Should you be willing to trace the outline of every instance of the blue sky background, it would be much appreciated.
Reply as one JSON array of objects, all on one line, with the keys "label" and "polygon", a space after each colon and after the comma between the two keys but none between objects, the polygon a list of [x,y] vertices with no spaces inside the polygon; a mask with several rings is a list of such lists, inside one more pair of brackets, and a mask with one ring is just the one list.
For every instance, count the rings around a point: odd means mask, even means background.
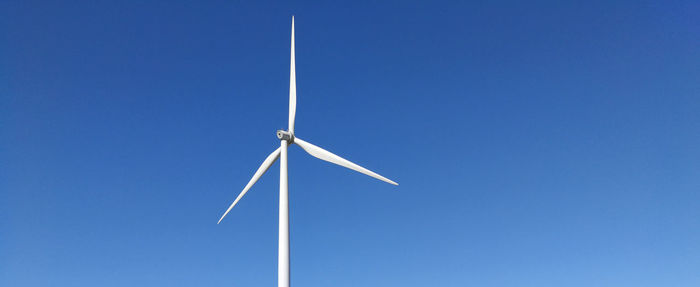
[{"label": "blue sky background", "polygon": [[290,148],[291,253],[293,286],[700,286],[700,6],[697,1],[608,1],[378,2],[374,1],[273,3],[260,1],[60,1],[3,1],[0,5],[0,286],[275,286],[279,165],[275,164],[219,226],[215,222],[247,182],[264,157],[278,146],[275,129],[287,127],[290,15],[296,14],[298,101],[296,135],[399,182],[399,188],[310,157],[297,147]]}]

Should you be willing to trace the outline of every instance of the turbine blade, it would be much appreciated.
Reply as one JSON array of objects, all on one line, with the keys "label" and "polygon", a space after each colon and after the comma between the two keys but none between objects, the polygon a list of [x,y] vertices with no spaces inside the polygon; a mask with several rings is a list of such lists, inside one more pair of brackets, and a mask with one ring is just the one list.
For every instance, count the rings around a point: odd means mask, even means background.
[{"label": "turbine blade", "polygon": [[296,86],[295,63],[295,51],[294,28],[294,17],[292,17],[292,25],[291,44],[290,77],[290,87],[289,94],[290,98],[289,105],[289,126],[288,131],[293,134],[294,132],[294,127],[296,107]]},{"label": "turbine blade", "polygon": [[223,219],[237,203],[258,180],[280,156],[280,147],[274,151],[266,158],[245,187],[232,204],[228,208],[217,223],[218,225]]},{"label": "turbine blade", "polygon": [[383,181],[394,185],[398,185],[397,183],[382,176],[360,166],[351,162],[332,153],[312,144],[295,137],[294,142],[311,155],[322,160],[326,161],[348,168],[367,175]]}]

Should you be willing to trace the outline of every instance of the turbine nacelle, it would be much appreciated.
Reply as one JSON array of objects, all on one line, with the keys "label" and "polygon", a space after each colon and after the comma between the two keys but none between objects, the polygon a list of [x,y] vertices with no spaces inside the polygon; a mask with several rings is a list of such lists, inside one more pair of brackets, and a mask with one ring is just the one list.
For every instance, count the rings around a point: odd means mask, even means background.
[{"label": "turbine nacelle", "polygon": [[277,134],[278,139],[287,141],[290,144],[294,142],[294,134],[290,132],[282,130],[277,130],[276,136]]}]

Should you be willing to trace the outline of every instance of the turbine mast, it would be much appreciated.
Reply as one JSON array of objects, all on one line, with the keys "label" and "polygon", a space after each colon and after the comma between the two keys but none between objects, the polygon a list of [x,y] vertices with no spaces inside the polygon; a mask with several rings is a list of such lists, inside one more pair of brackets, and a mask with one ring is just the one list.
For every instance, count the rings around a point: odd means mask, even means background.
[{"label": "turbine mast", "polygon": [[288,184],[288,142],[285,140],[281,140],[280,173],[280,183],[279,206],[279,222],[278,245],[278,287],[290,287],[290,254],[289,231],[289,207]]}]

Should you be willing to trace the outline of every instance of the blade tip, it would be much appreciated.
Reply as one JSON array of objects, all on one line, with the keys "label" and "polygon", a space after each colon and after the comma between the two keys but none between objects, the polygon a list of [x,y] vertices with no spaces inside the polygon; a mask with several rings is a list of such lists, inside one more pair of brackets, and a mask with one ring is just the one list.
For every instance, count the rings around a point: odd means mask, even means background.
[{"label": "blade tip", "polygon": [[399,184],[387,178],[382,178],[382,182],[383,181],[390,184],[397,186],[399,185]]},{"label": "blade tip", "polygon": [[219,224],[223,220],[230,210],[231,209],[227,210],[227,213],[226,211],[218,221],[217,224]]}]

